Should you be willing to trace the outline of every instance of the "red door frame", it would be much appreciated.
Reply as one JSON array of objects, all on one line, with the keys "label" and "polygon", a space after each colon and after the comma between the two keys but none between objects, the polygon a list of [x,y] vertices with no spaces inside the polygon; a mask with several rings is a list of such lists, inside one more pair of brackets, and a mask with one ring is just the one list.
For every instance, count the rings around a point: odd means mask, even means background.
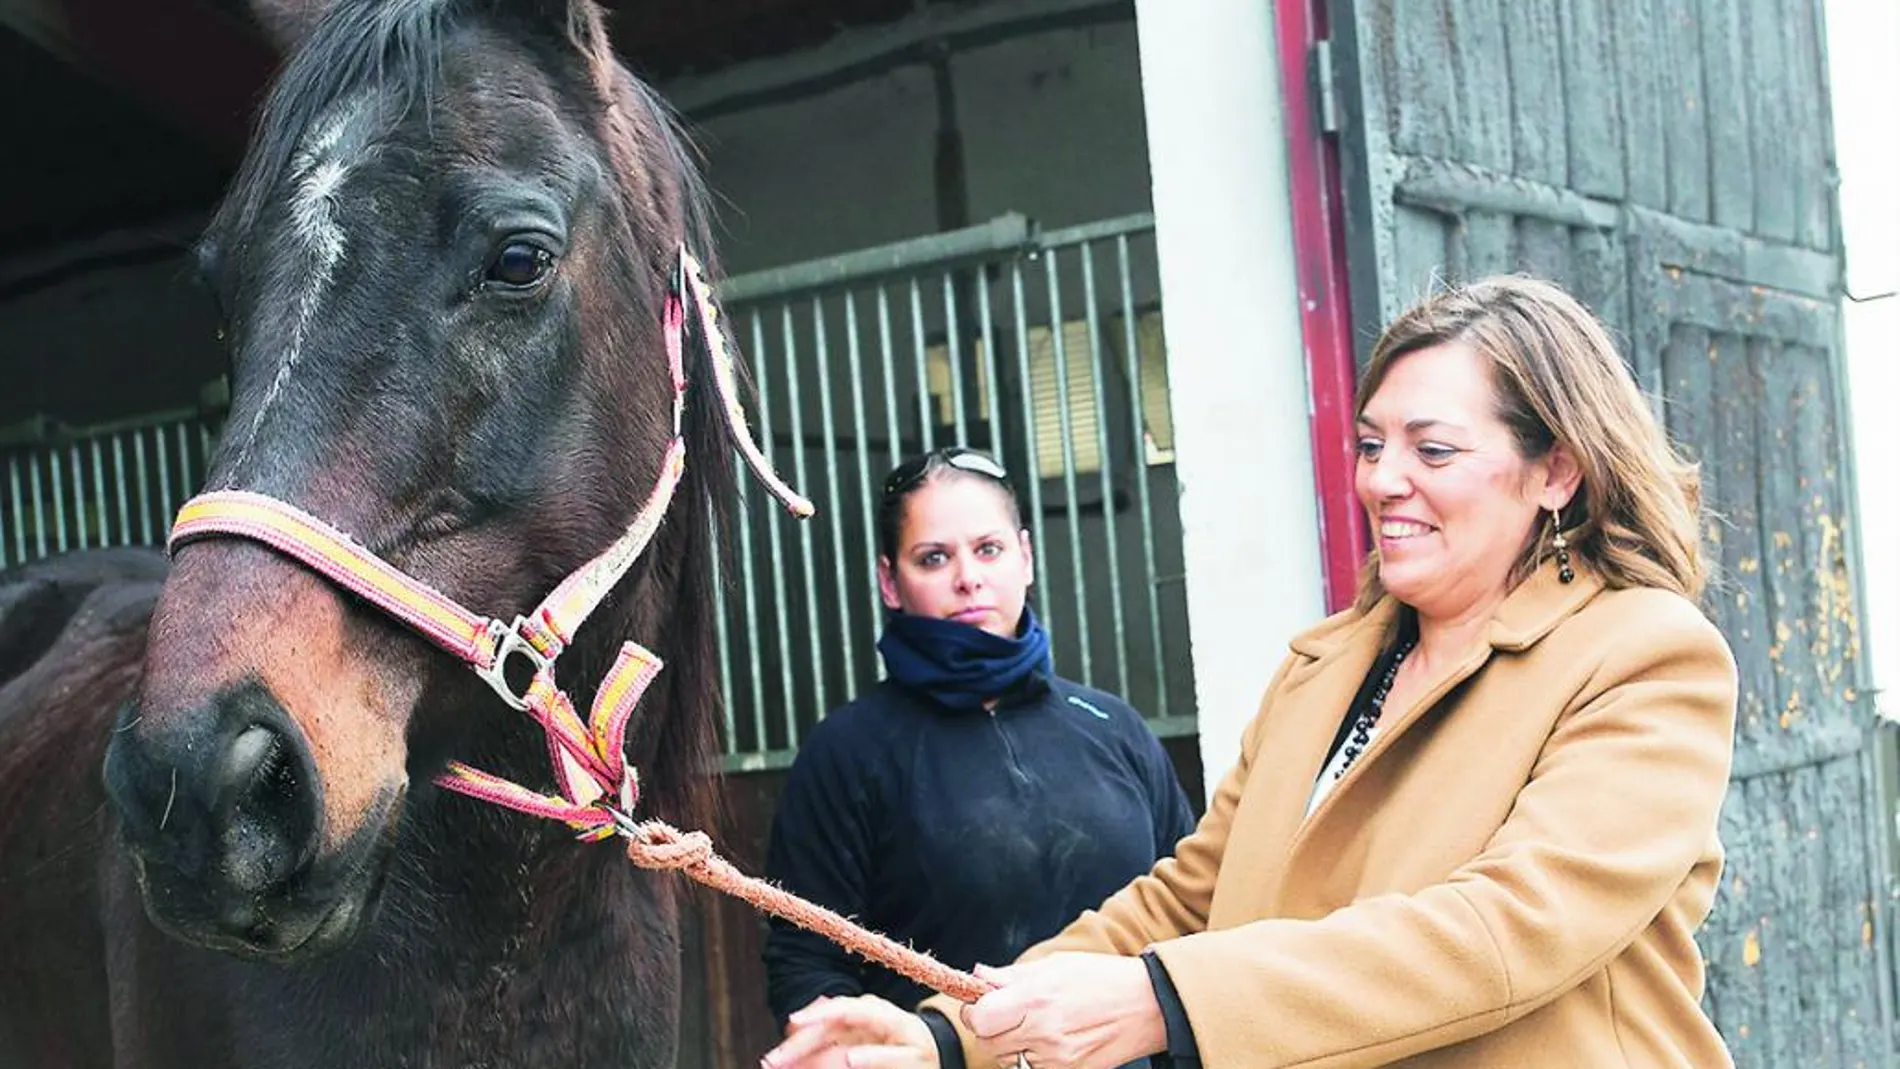
[{"label": "red door frame", "polygon": [[1353,491],[1354,456],[1353,398],[1356,376],[1346,258],[1346,226],[1337,140],[1319,129],[1314,46],[1329,35],[1325,0],[1275,0],[1275,17],[1285,113],[1290,190],[1303,341],[1310,393],[1312,448],[1328,611],[1338,611],[1353,602],[1359,567],[1371,547],[1368,533]]}]

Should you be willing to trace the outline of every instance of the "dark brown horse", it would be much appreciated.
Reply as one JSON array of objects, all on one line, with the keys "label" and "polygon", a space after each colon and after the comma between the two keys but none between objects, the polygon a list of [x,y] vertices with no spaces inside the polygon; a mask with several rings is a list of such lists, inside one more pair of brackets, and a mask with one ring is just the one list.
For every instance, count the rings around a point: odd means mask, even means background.
[{"label": "dark brown horse", "polygon": [[[0,576],[0,1064],[67,1067],[672,1066],[681,986],[674,882],[634,869],[612,846],[577,846],[566,828],[483,806],[430,784],[452,757],[533,784],[552,784],[539,732],[457,663],[304,568],[250,541],[210,538],[164,558],[130,551],[59,559]],[[264,14],[293,47],[234,186],[201,245],[203,272],[220,297],[234,358],[234,404],[206,484],[267,493],[323,518],[462,604],[509,618],[614,538],[652,488],[673,426],[661,310],[679,246],[710,255],[702,187],[664,108],[614,60],[590,0],[337,0],[323,12],[281,6]],[[730,446],[698,337],[689,338],[688,477],[657,540],[561,660],[562,682],[584,702],[622,639],[637,638],[668,662],[629,730],[649,812],[682,824],[704,820],[717,705],[709,580],[713,502],[727,499]]]}]

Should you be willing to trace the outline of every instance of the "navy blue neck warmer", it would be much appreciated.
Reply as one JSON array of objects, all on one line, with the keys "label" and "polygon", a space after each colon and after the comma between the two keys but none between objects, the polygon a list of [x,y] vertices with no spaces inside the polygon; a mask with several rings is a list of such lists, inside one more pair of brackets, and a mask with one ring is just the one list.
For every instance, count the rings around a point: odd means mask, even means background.
[{"label": "navy blue neck warmer", "polygon": [[893,612],[877,645],[892,678],[954,710],[981,711],[986,701],[1008,693],[1034,674],[1049,669],[1049,639],[1031,609],[1026,605],[1016,638],[1001,637],[970,625],[950,620]]}]

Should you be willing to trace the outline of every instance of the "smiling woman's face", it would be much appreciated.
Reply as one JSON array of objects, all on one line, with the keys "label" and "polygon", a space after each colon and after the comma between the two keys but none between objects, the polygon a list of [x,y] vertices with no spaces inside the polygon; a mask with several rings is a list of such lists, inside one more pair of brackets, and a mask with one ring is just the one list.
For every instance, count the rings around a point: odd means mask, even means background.
[{"label": "smiling woman's face", "polygon": [[1510,429],[1498,418],[1496,397],[1484,362],[1469,346],[1452,342],[1406,354],[1394,362],[1358,420],[1355,487],[1376,539],[1381,584],[1395,597],[1430,619],[1456,620],[1487,611],[1507,594],[1511,570],[1528,541],[1539,530],[1542,510],[1564,504],[1563,479],[1552,479],[1552,466],[1569,467],[1559,446],[1544,458],[1529,462],[1520,454]]},{"label": "smiling woman's face", "polygon": [[1028,532],[1018,528],[1007,496],[1000,487],[980,477],[949,472],[937,474],[907,496],[894,557],[880,557],[878,564],[879,587],[885,606],[911,614],[957,620],[1003,637],[1014,637],[1020,624],[1028,588],[1033,583],[1033,564]]}]

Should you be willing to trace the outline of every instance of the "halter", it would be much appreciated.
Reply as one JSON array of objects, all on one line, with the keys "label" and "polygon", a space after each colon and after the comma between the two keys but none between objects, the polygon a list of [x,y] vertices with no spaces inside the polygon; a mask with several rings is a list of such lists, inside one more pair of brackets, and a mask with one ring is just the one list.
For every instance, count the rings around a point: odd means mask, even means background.
[{"label": "halter", "polygon": [[[181,507],[168,541],[168,553],[191,542],[214,537],[249,538],[295,560],[375,606],[468,665],[510,707],[528,713],[546,732],[549,754],[562,793],[551,796],[455,761],[435,782],[446,788],[526,813],[564,821],[591,842],[626,829],[639,795],[637,770],[625,761],[625,729],[639,699],[662,667],[661,659],[635,641],[626,642],[598,688],[586,722],[554,680],[554,664],[580,627],[646,549],[671,504],[688,462],[683,427],[686,380],[683,358],[683,334],[689,300],[711,357],[715,385],[732,438],[757,478],[799,519],[812,515],[813,505],[779,479],[752,437],[739,402],[734,367],[701,266],[682,245],[663,312],[665,342],[672,380],[672,436],[654,488],[625,531],[605,550],[564,579],[534,610],[509,622],[473,612],[386,561],[337,528],[283,501],[251,491],[229,490],[202,493]],[[519,659],[531,672],[518,691],[507,671]]]},{"label": "halter", "polygon": [[[624,532],[604,551],[563,580],[534,610],[509,622],[475,613],[374,554],[345,533],[294,506],[260,493],[230,490],[201,494],[182,506],[168,541],[168,552],[206,537],[239,537],[263,543],[364,599],[465,663],[511,707],[527,713],[543,728],[560,793],[552,796],[455,761],[435,781],[444,788],[528,814],[566,822],[587,842],[623,836],[631,860],[644,867],[679,869],[692,878],[828,937],[850,950],[924,985],[972,1002],[993,985],[738,870],[716,854],[704,832],[683,833],[659,820],[636,821],[632,815],[639,799],[638,772],[625,761],[625,734],[632,711],[662,666],[660,659],[637,642],[626,642],[599,686],[585,723],[554,679],[553,666],[581,625],[646,549],[669,507],[685,469],[683,333],[689,300],[711,359],[715,386],[732,439],[758,479],[799,519],[812,515],[814,506],[778,478],[750,434],[738,399],[735,371],[701,267],[682,246],[664,309],[664,332],[673,385],[673,435],[653,490]],[[509,682],[507,668],[518,657],[532,670],[520,691]]]}]

